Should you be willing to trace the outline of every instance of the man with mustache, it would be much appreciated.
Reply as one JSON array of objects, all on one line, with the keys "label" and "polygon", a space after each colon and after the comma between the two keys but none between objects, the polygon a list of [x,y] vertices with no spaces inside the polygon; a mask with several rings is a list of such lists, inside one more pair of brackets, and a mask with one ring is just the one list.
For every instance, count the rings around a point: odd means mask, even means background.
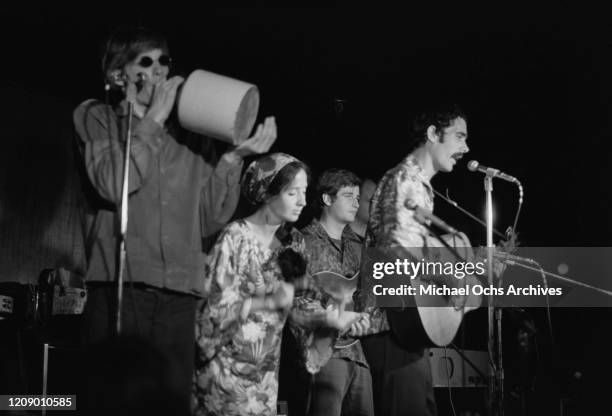
[{"label": "man with mustache", "polygon": [[[400,246],[411,250],[419,250],[430,245],[429,231],[415,217],[415,205],[432,212],[434,192],[430,182],[433,176],[439,172],[451,172],[459,159],[470,150],[467,145],[467,117],[457,106],[442,106],[418,113],[413,123],[412,145],[409,155],[399,164],[387,172],[379,183],[372,199],[365,246],[386,249]],[[437,414],[434,396],[428,350],[421,345],[411,345],[411,334],[401,330],[403,321],[402,310],[394,309],[381,309],[376,306],[372,294],[365,291],[361,300],[366,311],[370,312],[371,327],[356,335],[375,334],[361,339],[372,373],[376,414],[380,416],[385,415],[420,416]]]}]

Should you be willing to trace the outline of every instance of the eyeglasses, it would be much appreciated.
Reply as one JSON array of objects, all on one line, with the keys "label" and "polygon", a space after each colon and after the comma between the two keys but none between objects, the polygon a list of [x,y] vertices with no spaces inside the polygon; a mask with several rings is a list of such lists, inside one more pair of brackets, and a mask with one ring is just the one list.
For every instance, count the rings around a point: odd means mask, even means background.
[{"label": "eyeglasses", "polygon": [[[142,67],[145,68],[152,66],[155,61],[150,57],[148,56],[143,56],[138,62],[137,64]],[[172,63],[172,59],[167,55],[161,55],[157,60],[161,66],[168,66]]]}]

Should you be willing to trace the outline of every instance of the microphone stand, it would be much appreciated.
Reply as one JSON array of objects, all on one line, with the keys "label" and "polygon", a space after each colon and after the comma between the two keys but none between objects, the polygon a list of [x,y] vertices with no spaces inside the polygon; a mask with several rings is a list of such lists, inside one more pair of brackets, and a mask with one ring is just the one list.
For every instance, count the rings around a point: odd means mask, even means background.
[{"label": "microphone stand", "polygon": [[483,380],[487,379],[487,378],[483,373],[469,358],[460,348],[453,343],[452,342],[449,346],[456,352],[460,355],[460,356]]},{"label": "microphone stand", "polygon": [[117,299],[116,322],[116,329],[117,335],[121,335],[122,327],[123,289],[124,275],[126,264],[127,255],[126,250],[126,243],[128,219],[128,198],[131,152],[132,121],[134,109],[135,94],[136,93],[134,84],[129,84],[126,88],[126,100],[128,108],[128,124],[126,134],[126,141],[124,153],[124,164],[120,211],[120,225],[119,248],[119,261],[117,283]]},{"label": "microphone stand", "polygon": [[[516,266],[532,271],[540,273],[544,276],[548,276],[571,284],[577,286],[592,290],[607,296],[612,296],[612,291],[608,290],[572,279],[561,275],[544,270],[537,262],[531,259],[525,258],[515,259],[505,258],[501,260],[506,264],[510,266]],[[533,267],[526,264],[519,262],[521,261],[533,264],[539,267]]]},{"label": "microphone stand", "polygon": [[[504,412],[504,377],[502,347],[502,309],[494,307],[494,297],[492,292],[489,296],[488,309],[488,352],[491,358],[489,369],[488,385],[489,393],[487,406],[489,415],[503,416]],[[486,196],[486,224],[482,221],[461,207],[454,201],[434,190],[434,192],[444,200],[468,216],[486,227],[487,267],[487,279],[490,287],[494,286],[493,265],[493,255],[495,247],[493,243],[493,233],[503,238],[506,237],[493,228],[493,210],[492,197],[494,172],[485,171],[484,185]],[[523,189],[521,183],[515,179],[511,182],[518,184],[520,194],[519,205],[512,230],[515,231],[521,206],[523,201]],[[494,358],[496,338],[497,329],[497,353]],[[499,288],[502,283],[501,275],[497,283]]]},{"label": "microphone stand", "polygon": [[[488,309],[488,352],[492,357],[491,362],[493,363],[489,367],[489,398],[488,402],[489,412],[492,415],[503,416],[504,412],[503,399],[503,384],[504,378],[502,352],[501,309],[494,307],[494,296],[492,292],[489,296]],[[495,247],[493,243],[493,206],[492,201],[493,181],[493,176],[487,173],[484,179],[484,186],[486,197],[486,224],[487,256],[487,265],[488,285],[492,288],[494,284],[493,265],[493,251]],[[494,354],[496,341],[496,328],[497,330],[497,354]],[[501,285],[501,277],[497,283]]]}]

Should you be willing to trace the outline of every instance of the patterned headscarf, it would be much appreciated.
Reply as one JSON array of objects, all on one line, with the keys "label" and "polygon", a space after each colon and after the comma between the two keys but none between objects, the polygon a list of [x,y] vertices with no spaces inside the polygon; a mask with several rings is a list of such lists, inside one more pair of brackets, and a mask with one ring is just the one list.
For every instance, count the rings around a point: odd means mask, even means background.
[{"label": "patterned headscarf", "polygon": [[292,162],[299,162],[299,160],[292,156],[284,153],[272,153],[263,156],[251,163],[246,170],[243,176],[241,186],[243,194],[252,204],[256,205],[263,204],[268,188],[280,170],[288,164]]}]

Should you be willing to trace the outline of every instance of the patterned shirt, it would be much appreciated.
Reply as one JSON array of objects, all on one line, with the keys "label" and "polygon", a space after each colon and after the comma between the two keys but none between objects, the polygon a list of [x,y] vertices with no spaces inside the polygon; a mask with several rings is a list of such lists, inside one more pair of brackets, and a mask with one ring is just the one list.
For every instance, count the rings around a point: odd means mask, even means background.
[{"label": "patterned shirt", "polygon": [[[245,313],[244,302],[251,297],[273,294],[283,277],[277,260],[280,249],[264,249],[246,221],[239,220],[229,224],[221,234],[210,254],[204,279],[209,290],[209,295],[196,317],[196,339],[200,361],[196,367],[195,415],[275,415],[278,387],[278,376],[282,330],[288,315],[288,311],[270,310],[261,310]],[[304,255],[304,240],[299,231],[291,229],[292,241],[291,248]]]},{"label": "patterned shirt", "polygon": [[366,240],[367,247],[390,247],[394,246],[413,247],[425,247],[428,233],[427,229],[413,217],[415,212],[411,207],[418,206],[429,211],[433,211],[433,190],[428,179],[424,175],[423,169],[418,163],[413,155],[408,155],[400,164],[386,173],[378,186],[372,199]]},{"label": "patterned shirt", "polygon": [[[415,212],[411,207],[418,206],[429,211],[433,211],[433,190],[421,167],[414,156],[410,154],[399,164],[386,173],[379,183],[371,201],[370,214],[366,235],[366,247],[389,248],[396,246],[415,248],[427,247],[427,228],[415,219]],[[371,332],[375,333],[388,328],[385,313],[375,306],[375,297],[369,290],[363,290],[360,300],[361,307],[371,314]]]},{"label": "patterned shirt", "polygon": [[[305,239],[308,261],[309,277],[321,271],[331,271],[348,277],[353,276],[359,271],[362,245],[358,236],[348,226],[344,228],[340,241],[331,238],[318,220],[314,219],[311,223],[302,230]],[[326,351],[322,352],[320,366],[324,365],[328,358],[341,358],[350,360],[367,367],[368,365],[359,342],[354,343],[351,347],[339,348],[336,342],[336,332],[330,334],[328,330],[330,342]],[[331,298],[312,282],[308,290],[298,294],[297,302],[308,308],[320,310],[325,309]],[[350,338],[343,337],[338,341],[342,344],[348,345]],[[347,305],[346,310],[354,310],[354,304]]]}]

